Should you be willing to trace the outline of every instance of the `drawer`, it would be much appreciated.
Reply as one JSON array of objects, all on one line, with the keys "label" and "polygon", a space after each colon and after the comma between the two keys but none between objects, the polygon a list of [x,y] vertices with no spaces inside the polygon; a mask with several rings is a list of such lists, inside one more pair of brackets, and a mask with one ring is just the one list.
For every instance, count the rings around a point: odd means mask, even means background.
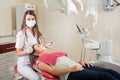
[{"label": "drawer", "polygon": [[6,43],[8,44],[4,44],[0,45],[0,54],[12,51],[15,51],[15,43]]},{"label": "drawer", "polygon": [[0,54],[0,59],[2,59],[6,58],[6,54]]},{"label": "drawer", "polygon": [[4,54],[6,57],[7,58],[12,57],[16,57],[15,52],[16,51],[11,51],[13,52],[8,52]]},{"label": "drawer", "polygon": [[4,57],[4,59],[0,59],[0,65],[3,65],[7,63],[7,61]]},{"label": "drawer", "polygon": [[14,70],[12,69],[13,70],[9,70],[6,68],[7,69],[2,69],[2,71],[0,71],[0,80],[12,80],[14,79],[10,79],[14,77]]},{"label": "drawer", "polygon": [[9,66],[13,66],[18,62],[10,62],[5,65]]},{"label": "drawer", "polygon": [[1,55],[0,53],[1,58],[0,56],[0,65],[9,64],[10,63],[17,62],[17,57],[15,56],[10,57],[6,55],[7,56],[1,56]]},{"label": "drawer", "polygon": [[9,52],[1,54],[0,55],[0,60],[9,58],[10,57],[18,57],[15,55],[15,51],[11,51],[13,52]]},{"label": "drawer", "polygon": [[5,78],[3,79],[5,80],[14,80],[14,75],[9,75]]},{"label": "drawer", "polygon": [[16,57],[14,56],[10,57],[8,57],[6,58],[7,62],[7,63],[16,62]]},{"label": "drawer", "polygon": [[15,75],[14,71],[11,71],[6,75],[10,76],[14,76]]},{"label": "drawer", "polygon": [[[8,65],[6,64],[0,64],[0,71],[6,69],[8,68]],[[0,72],[0,73],[1,73],[2,72]]]},{"label": "drawer", "polygon": [[14,65],[13,67],[9,67],[7,70],[8,74],[10,72],[14,72]]},{"label": "drawer", "polygon": [[9,72],[12,71],[14,71],[14,66],[16,65],[14,64],[11,66],[6,65],[9,66],[5,69]]},{"label": "drawer", "polygon": [[1,71],[0,72],[0,80],[4,80],[1,78],[7,77],[7,71],[3,70]]},{"label": "drawer", "polygon": [[13,76],[14,78],[14,76],[9,75],[11,76],[6,75],[2,77],[0,77],[0,80],[14,80]]}]

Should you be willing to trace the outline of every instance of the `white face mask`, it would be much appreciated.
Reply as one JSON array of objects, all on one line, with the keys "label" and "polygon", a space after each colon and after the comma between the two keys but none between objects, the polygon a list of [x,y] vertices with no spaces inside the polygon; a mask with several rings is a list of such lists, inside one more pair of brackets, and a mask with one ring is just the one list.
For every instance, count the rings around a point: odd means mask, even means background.
[{"label": "white face mask", "polygon": [[34,27],[34,26],[36,23],[36,21],[34,20],[27,20],[26,23],[27,26],[30,27]]}]

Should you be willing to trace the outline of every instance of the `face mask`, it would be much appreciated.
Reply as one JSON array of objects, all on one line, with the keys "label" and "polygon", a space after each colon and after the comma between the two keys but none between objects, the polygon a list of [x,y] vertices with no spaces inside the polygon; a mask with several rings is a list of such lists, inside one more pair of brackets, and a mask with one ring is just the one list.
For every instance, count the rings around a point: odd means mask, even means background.
[{"label": "face mask", "polygon": [[36,23],[36,21],[34,20],[27,20],[26,23],[27,26],[30,27],[34,27],[34,26]]}]

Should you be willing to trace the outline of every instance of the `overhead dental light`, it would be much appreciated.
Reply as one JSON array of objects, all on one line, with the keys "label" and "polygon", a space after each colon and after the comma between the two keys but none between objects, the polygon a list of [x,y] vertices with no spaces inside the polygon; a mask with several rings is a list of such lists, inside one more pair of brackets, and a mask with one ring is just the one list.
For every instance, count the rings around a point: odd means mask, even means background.
[{"label": "overhead dental light", "polygon": [[80,9],[83,10],[83,8],[84,10],[83,5],[81,0],[73,0],[75,1],[71,0],[44,0],[44,4],[49,11],[56,11],[56,10],[61,12],[65,14],[70,14],[72,12],[76,13],[77,14],[78,14],[78,10],[79,8],[77,8],[77,4],[76,6],[75,2],[79,4],[80,6]]},{"label": "overhead dental light", "polygon": [[98,16],[97,13],[98,15],[97,10],[97,0],[87,0],[87,8],[85,17],[87,18],[89,15],[93,15],[94,19],[94,20],[91,27],[89,28],[95,27],[96,23],[97,25],[97,20]]},{"label": "overhead dental light", "polygon": [[72,1],[73,0],[65,0],[65,8],[67,12],[67,14],[70,14],[70,12],[76,12],[74,13],[78,14],[78,11],[75,5]]},{"label": "overhead dental light", "polygon": [[89,33],[88,29],[82,28],[80,28],[76,23],[76,26],[78,30],[78,32],[79,32],[81,37],[85,39],[87,39],[89,34]]},{"label": "overhead dental light", "polygon": [[76,1],[80,6],[81,10],[84,10],[83,4],[81,0],[76,0]]},{"label": "overhead dental light", "polygon": [[57,10],[61,11],[65,11],[64,4],[62,1],[63,0],[44,0],[44,4],[46,8],[50,11],[54,11]]}]

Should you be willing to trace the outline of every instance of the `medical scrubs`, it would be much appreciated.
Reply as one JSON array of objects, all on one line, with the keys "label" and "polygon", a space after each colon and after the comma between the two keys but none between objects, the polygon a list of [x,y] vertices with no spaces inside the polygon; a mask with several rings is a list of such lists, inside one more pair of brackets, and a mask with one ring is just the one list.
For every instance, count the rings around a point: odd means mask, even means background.
[{"label": "medical scrubs", "polygon": [[[30,64],[29,55],[24,55],[26,56],[18,56],[18,62],[17,60],[18,69],[19,73],[30,80],[40,80],[39,76],[32,68]],[[25,50],[26,49],[30,47],[32,47],[33,44],[37,43],[37,39],[35,35],[35,38],[27,27],[26,31],[22,31],[22,30],[17,33],[16,38],[16,43],[15,47],[18,48]],[[26,36],[27,34],[27,38]]]}]

